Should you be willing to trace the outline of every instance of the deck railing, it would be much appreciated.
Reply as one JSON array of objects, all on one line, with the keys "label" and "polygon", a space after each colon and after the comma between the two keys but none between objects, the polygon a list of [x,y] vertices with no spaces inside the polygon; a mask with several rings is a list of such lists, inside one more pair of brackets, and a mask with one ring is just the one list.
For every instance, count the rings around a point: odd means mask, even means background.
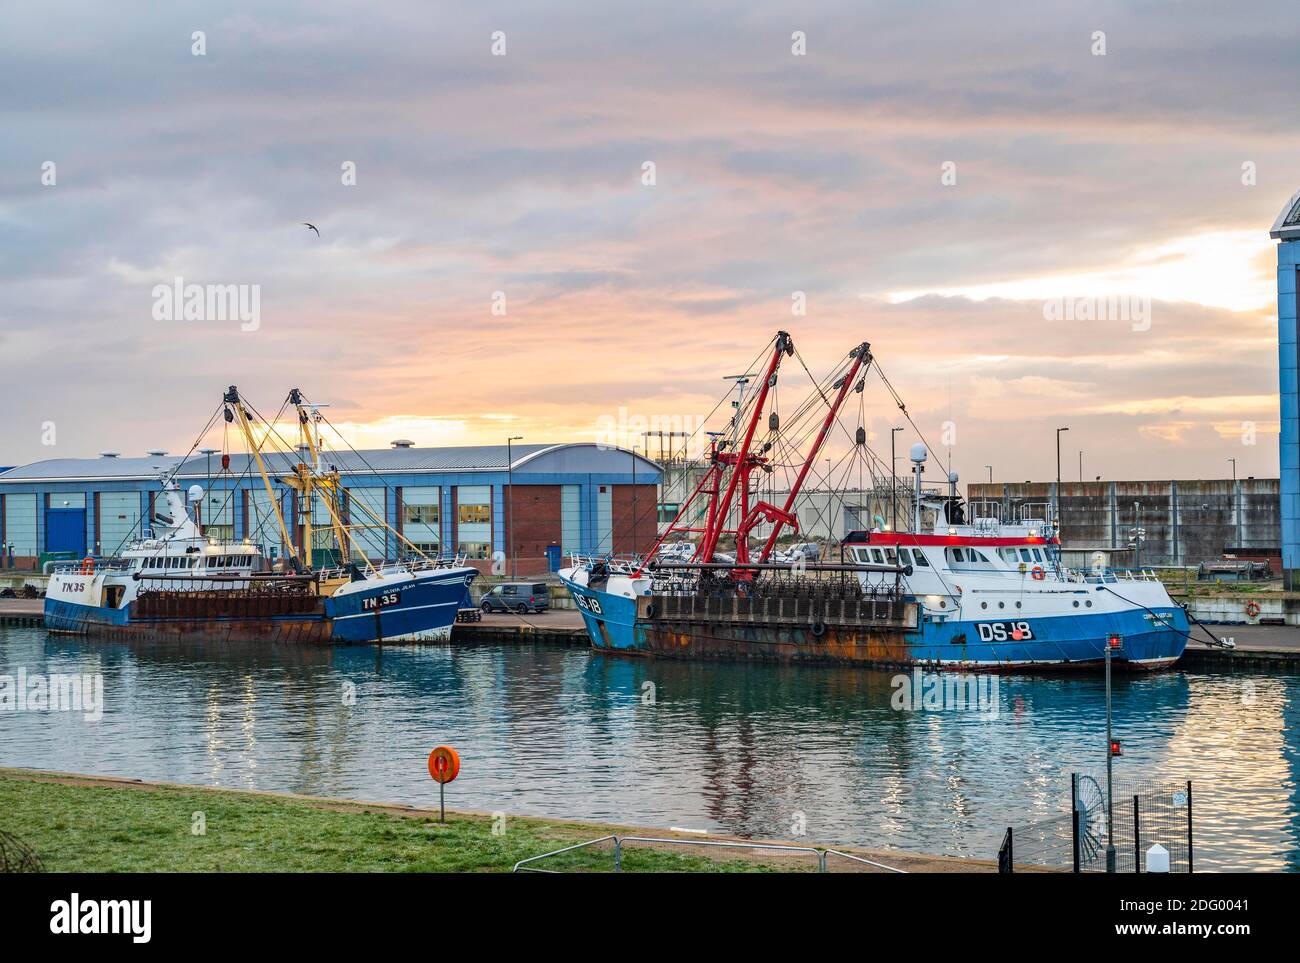
[{"label": "deck railing", "polygon": [[[385,562],[373,566],[376,574],[380,576],[464,567],[467,556],[462,553],[452,556],[408,559]],[[318,570],[317,578],[321,581],[350,577],[353,570],[353,566],[335,566]]]}]

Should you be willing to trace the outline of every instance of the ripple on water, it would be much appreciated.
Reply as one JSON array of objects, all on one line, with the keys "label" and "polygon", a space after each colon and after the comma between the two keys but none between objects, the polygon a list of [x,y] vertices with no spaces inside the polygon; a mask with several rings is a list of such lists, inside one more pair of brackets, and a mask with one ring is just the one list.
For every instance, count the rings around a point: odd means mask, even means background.
[{"label": "ripple on water", "polygon": [[[438,795],[423,766],[427,751],[438,742],[456,745],[466,763],[451,793],[453,805],[488,811],[697,828],[760,837],[791,837],[802,819],[809,839],[992,858],[1005,827],[1066,812],[1070,770],[1104,767],[1104,689],[1100,677],[1005,677],[998,679],[998,713],[893,711],[893,673],[618,659],[570,649],[452,648],[311,650],[251,647],[214,651],[201,645],[106,644],[47,636],[42,630],[0,627],[0,673],[102,672],[107,705],[98,723],[72,713],[0,713],[0,764],[434,805]],[[1115,680],[1115,731],[1125,747],[1119,770],[1159,781],[1195,780],[1197,868],[1300,869],[1300,677],[1174,672]]]}]

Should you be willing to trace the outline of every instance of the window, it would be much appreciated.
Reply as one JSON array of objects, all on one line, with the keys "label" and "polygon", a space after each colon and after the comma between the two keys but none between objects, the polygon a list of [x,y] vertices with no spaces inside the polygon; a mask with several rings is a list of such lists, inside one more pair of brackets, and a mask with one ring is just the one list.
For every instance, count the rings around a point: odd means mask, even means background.
[{"label": "window", "polygon": [[961,548],[956,548],[952,550],[954,559],[958,562],[964,562],[965,560],[964,550]]},{"label": "window", "polygon": [[1028,563],[1032,561],[1032,557],[1030,551],[1025,548],[1021,548],[1019,551],[1021,561]]},{"label": "window", "polygon": [[483,560],[489,558],[490,548],[490,544],[486,542],[461,542],[458,547],[458,552],[464,555],[469,559]]},{"label": "window", "polygon": [[440,517],[440,510],[438,505],[420,505],[404,503],[403,508],[403,518],[406,525],[423,525],[438,526]]},{"label": "window", "polygon": [[930,563],[924,554],[920,549],[913,549],[913,555],[915,560],[915,564],[921,567],[930,567]]},{"label": "window", "polygon": [[1044,560],[1040,550],[1038,549],[1033,549],[1033,556],[1036,561],[1041,562]]},{"label": "window", "polygon": [[893,547],[887,547],[885,550],[885,556],[888,564],[893,565],[897,565],[898,563],[897,553]]},{"label": "window", "polygon": [[490,521],[490,507],[486,504],[460,504],[458,508],[458,523],[463,524],[469,524],[486,523]]},{"label": "window", "polygon": [[884,556],[879,548],[871,549],[873,562],[877,564],[884,564]]},{"label": "window", "polygon": [[900,547],[898,550],[900,562],[905,565],[911,564],[911,554],[909,549]]}]

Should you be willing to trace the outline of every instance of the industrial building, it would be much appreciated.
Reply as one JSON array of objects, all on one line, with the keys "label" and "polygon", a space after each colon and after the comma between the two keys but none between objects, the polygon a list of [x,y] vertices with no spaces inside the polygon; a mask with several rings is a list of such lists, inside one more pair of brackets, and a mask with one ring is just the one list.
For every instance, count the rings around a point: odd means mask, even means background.
[{"label": "industrial building", "polygon": [[1190,566],[1228,554],[1244,558],[1279,559],[1282,533],[1279,506],[1279,478],[1251,479],[1062,482],[1058,493],[1055,482],[977,483],[966,486],[971,516],[1014,520],[1022,517],[1045,518],[1047,506],[1058,503],[1063,547],[1078,551],[1128,551],[1135,528],[1143,532],[1138,554],[1124,554],[1115,563],[1167,566]]},{"label": "industrial building", "polygon": [[[396,558],[401,550],[396,536],[362,528],[374,516],[382,517],[404,538],[428,553],[463,554],[485,572],[497,561],[500,574],[537,575],[556,563],[556,556],[647,550],[655,538],[656,488],[661,473],[655,463],[626,450],[585,443],[420,448],[402,440],[391,448],[330,455],[346,489],[341,507],[345,521],[355,526],[360,551],[372,559]],[[267,490],[249,455],[232,454],[224,470],[220,453],[196,454],[185,459],[160,452],[128,458],[109,452],[98,457],[45,460],[0,473],[0,542],[7,567],[35,568],[52,554],[109,556],[150,528],[161,476],[174,472],[181,488],[201,487],[194,509],[204,532],[223,539],[250,539],[270,557],[283,557],[286,552]],[[279,480],[290,472],[284,455],[267,455],[267,466],[281,510],[301,545],[303,515],[297,494]],[[331,532],[315,532],[315,554],[330,550]],[[328,525],[325,505],[313,507],[314,526]]]}]

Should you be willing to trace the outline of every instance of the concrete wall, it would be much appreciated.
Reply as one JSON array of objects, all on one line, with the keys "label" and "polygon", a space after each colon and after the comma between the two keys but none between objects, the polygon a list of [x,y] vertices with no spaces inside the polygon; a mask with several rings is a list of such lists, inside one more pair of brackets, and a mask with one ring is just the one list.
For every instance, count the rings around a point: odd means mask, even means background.
[{"label": "concrete wall", "polygon": [[[1142,549],[1142,564],[1191,565],[1237,550],[1241,554],[1276,555],[1282,540],[1278,479],[1198,480],[1063,482],[1059,493],[1063,544],[1105,548],[1124,548],[1129,542],[1136,515],[1147,534]],[[1053,501],[1056,483],[975,483],[967,486],[967,500],[996,502],[1002,520],[1014,519],[1021,505]]]}]

